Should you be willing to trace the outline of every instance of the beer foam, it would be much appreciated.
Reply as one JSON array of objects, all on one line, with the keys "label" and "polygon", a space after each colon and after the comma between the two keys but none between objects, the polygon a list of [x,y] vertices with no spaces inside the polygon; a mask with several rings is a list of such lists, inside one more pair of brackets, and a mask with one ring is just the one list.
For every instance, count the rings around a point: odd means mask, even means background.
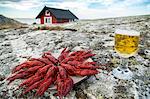
[{"label": "beer foam", "polygon": [[138,32],[134,30],[126,30],[116,29],[115,33],[118,34],[126,35],[133,36],[140,36],[140,32]]}]

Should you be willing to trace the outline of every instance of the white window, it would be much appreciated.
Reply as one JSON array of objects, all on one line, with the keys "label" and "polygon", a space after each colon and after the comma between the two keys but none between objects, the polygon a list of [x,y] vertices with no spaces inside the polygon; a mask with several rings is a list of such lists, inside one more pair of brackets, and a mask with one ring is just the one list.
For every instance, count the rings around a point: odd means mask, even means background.
[{"label": "white window", "polygon": [[46,10],[45,13],[45,15],[50,16],[50,11]]},{"label": "white window", "polygon": [[52,18],[50,17],[44,17],[44,23],[48,24],[51,23],[52,23]]}]

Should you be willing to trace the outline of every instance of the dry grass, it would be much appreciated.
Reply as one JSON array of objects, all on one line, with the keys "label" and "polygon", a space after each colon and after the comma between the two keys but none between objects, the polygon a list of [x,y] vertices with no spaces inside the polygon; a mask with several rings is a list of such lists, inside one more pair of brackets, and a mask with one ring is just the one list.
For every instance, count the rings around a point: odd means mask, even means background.
[{"label": "dry grass", "polygon": [[7,29],[17,29],[24,28],[28,28],[28,25],[15,25],[17,24],[13,25],[9,24],[7,25],[0,25],[0,30]]},{"label": "dry grass", "polygon": [[51,30],[49,31],[54,30],[60,31],[65,30],[63,27],[57,26],[39,26],[36,28],[33,29],[36,30]]}]

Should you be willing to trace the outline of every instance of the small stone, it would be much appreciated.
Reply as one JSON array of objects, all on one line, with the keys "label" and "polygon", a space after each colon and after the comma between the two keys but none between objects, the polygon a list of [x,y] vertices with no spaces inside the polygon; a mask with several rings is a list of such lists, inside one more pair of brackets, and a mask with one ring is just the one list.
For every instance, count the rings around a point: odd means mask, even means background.
[{"label": "small stone", "polygon": [[5,77],[4,75],[0,75],[0,81],[2,81],[6,78]]}]

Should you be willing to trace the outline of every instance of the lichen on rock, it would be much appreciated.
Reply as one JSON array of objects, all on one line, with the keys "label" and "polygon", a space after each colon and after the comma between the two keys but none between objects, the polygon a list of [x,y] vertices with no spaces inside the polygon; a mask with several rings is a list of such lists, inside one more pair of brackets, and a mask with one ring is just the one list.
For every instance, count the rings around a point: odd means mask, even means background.
[{"label": "lichen on rock", "polygon": [[[148,99],[150,96],[150,54],[149,41],[150,37],[149,33],[150,29],[150,16],[138,16],[134,17],[127,17],[113,18],[100,20],[82,20],[77,22],[60,25],[65,28],[72,28],[78,31],[70,31],[68,30],[58,31],[38,30],[36,31],[31,28],[21,29],[15,29],[0,30],[0,75],[4,75],[6,78],[11,73],[11,69],[22,62],[26,60],[30,57],[39,57],[44,52],[49,50],[54,51],[65,47],[69,47],[71,49],[78,46],[84,49],[90,49],[97,55],[93,57],[93,60],[100,64],[110,63],[107,70],[103,70],[97,75],[96,75],[99,80],[96,80],[93,76],[79,85],[75,87],[69,95],[67,95],[66,99],[101,99],[105,98],[122,99]],[[138,55],[129,58],[129,67],[135,75],[133,79],[128,81],[120,80],[115,78],[112,74],[112,70],[117,67],[120,62],[119,55],[113,50],[114,44],[114,34],[115,28],[130,28],[138,31],[141,33],[139,49]],[[18,94],[22,91],[21,89],[16,91],[14,88],[18,85],[21,80],[16,80],[12,85],[8,86],[7,81],[2,78],[0,84],[0,98],[6,99],[17,98],[35,98],[40,99],[36,97],[34,97],[35,90],[25,95],[19,96]],[[41,98],[47,98],[56,99],[53,95],[48,93],[52,90],[48,90]]]}]

